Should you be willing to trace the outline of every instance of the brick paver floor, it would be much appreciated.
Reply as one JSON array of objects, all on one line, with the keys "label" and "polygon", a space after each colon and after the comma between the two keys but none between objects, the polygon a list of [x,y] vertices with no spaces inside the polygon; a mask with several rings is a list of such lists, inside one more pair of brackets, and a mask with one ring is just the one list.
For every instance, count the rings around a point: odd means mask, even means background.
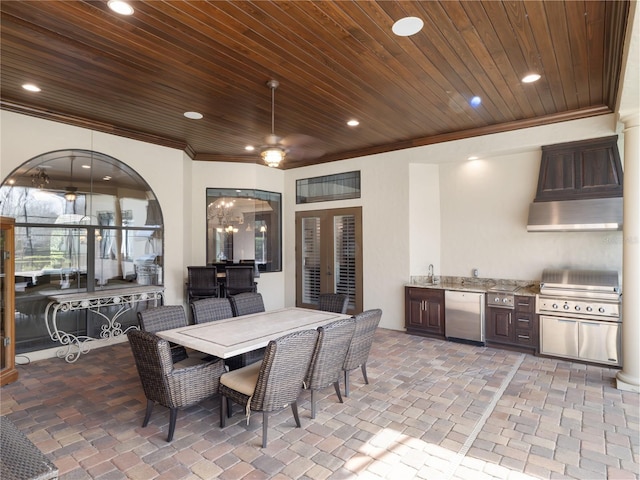
[{"label": "brick paver floor", "polygon": [[367,367],[371,384],[364,385],[359,371],[351,373],[351,395],[340,405],[331,386],[319,393],[317,419],[310,420],[309,391],[302,392],[299,403],[302,428],[296,428],[289,408],[269,416],[269,445],[261,449],[261,414],[252,415],[248,427],[239,407],[224,429],[219,429],[219,399],[215,397],[180,411],[173,443],[167,443],[168,410],[157,405],[147,428],[141,428],[146,403],[127,342],[93,350],[71,365],[60,359],[48,359],[19,367],[19,380],[0,389],[1,414],[8,416],[59,468],[61,479],[267,479],[464,479],[637,479],[639,474],[639,395],[615,389],[615,369],[412,336],[379,328]]}]

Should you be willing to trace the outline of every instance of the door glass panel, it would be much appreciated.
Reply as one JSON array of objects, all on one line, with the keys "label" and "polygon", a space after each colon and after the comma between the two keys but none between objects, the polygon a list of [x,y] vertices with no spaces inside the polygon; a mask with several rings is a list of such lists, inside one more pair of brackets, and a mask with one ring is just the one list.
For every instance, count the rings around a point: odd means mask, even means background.
[{"label": "door glass panel", "polygon": [[334,216],[333,228],[334,234],[334,293],[345,294],[349,296],[349,309],[355,308],[356,288],[356,246],[355,217],[351,215]]},{"label": "door glass panel", "polygon": [[7,280],[10,280],[4,276],[11,273],[11,268],[7,265],[11,260],[9,259],[8,252],[5,253],[8,244],[7,231],[3,227],[0,231],[0,369],[4,369],[7,365],[7,353],[5,349],[4,340],[9,327],[5,323],[7,319],[6,304],[7,300],[12,293],[9,289],[10,282]]},{"label": "door glass panel", "polygon": [[302,300],[304,303],[313,304],[317,303],[318,296],[320,292],[321,271],[320,240],[320,218],[316,217],[308,217],[302,219],[302,287]]}]

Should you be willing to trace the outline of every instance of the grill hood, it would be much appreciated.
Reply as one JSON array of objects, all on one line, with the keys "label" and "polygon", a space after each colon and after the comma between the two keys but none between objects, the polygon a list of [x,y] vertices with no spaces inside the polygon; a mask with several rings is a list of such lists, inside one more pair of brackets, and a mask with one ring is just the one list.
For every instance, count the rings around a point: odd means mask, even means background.
[{"label": "grill hood", "polygon": [[536,197],[529,207],[527,230],[533,232],[591,231],[622,230],[623,218],[623,207],[622,188],[623,176],[622,167],[617,147],[617,136],[604,138],[542,147],[542,157]]}]

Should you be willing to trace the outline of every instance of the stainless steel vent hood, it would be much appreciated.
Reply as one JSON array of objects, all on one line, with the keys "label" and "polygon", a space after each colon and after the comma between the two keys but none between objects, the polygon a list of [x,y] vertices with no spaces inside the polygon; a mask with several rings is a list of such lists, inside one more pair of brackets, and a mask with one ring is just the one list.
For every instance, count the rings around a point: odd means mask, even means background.
[{"label": "stainless steel vent hood", "polygon": [[621,197],[612,198],[535,202],[530,205],[527,229],[530,232],[577,231],[622,230],[623,214],[623,202]]},{"label": "stainless steel vent hood", "polygon": [[528,232],[592,231],[611,230],[622,230],[623,214],[622,168],[617,146],[617,136],[541,147],[542,157],[536,197],[530,206],[527,227]]}]

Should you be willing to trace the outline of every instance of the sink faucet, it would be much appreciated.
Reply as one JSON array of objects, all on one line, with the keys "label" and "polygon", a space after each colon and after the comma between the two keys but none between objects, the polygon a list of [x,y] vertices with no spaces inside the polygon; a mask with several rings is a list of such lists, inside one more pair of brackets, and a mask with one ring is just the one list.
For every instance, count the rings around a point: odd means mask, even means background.
[{"label": "sink faucet", "polygon": [[428,277],[430,282],[433,282],[434,273],[434,269],[433,264],[429,264],[428,269]]}]

